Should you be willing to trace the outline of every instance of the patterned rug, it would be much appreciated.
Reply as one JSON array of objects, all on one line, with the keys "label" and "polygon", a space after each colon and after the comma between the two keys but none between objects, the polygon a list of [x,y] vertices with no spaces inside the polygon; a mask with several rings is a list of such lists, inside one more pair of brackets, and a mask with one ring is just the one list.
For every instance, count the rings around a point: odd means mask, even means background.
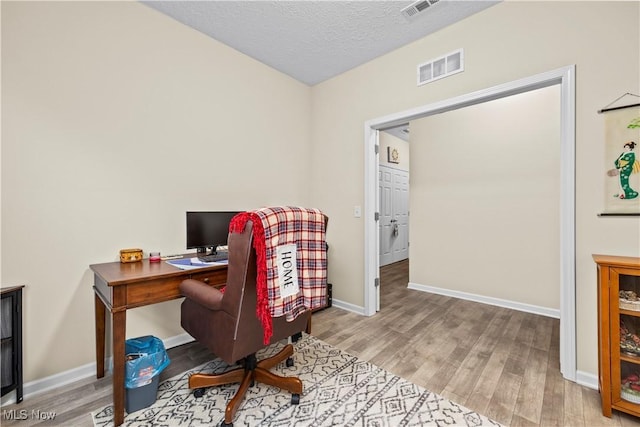
[{"label": "patterned rug", "polygon": [[[234,426],[406,426],[500,426],[496,422],[371,364],[335,348],[312,336],[306,335],[295,344],[294,367],[286,367],[283,362],[272,371],[278,374],[288,376],[298,376],[304,384],[304,390],[298,405],[291,405],[291,395],[274,387],[258,383],[249,389],[236,415]],[[223,421],[226,404],[235,394],[238,385],[223,386],[208,388],[202,398],[195,398],[187,386],[188,376],[195,372],[221,372],[230,368],[226,363],[217,359],[160,383],[156,403],[126,416],[124,426],[206,426],[219,425]],[[109,405],[92,414],[95,427],[112,426],[113,407]],[[276,344],[258,354],[259,359],[275,354],[284,344]]]}]

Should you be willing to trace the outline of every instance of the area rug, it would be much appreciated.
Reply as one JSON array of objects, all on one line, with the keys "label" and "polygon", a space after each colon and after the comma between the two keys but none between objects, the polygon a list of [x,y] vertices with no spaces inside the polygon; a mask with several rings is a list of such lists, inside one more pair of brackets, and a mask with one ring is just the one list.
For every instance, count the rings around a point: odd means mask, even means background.
[{"label": "area rug", "polygon": [[[298,405],[291,405],[291,395],[274,387],[258,383],[250,388],[236,415],[233,426],[398,426],[500,426],[496,422],[369,363],[340,350],[314,337],[305,334],[302,339],[295,343],[294,366],[287,368],[283,362],[273,370],[276,374],[288,376],[297,376],[303,381],[304,389]],[[159,383],[156,403],[126,416],[124,426],[206,426],[219,425],[223,421],[226,404],[236,392],[237,385],[209,387],[203,397],[196,398],[187,385],[189,375],[195,372],[222,372],[231,368],[224,362],[218,359]],[[107,406],[91,414],[96,427],[112,426],[113,406]],[[258,354],[259,359],[276,353],[284,344],[276,344]]]}]

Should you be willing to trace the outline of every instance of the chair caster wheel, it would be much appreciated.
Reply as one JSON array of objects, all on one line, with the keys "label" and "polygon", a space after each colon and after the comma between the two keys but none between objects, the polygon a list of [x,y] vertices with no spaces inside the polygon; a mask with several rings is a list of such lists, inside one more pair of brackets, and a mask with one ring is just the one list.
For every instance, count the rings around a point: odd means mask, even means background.
[{"label": "chair caster wheel", "polygon": [[294,366],[294,362],[293,358],[289,357],[286,360],[286,365],[287,367],[291,367]]},{"label": "chair caster wheel", "polygon": [[299,404],[300,400],[300,394],[292,394],[291,401],[291,403],[295,405]]},{"label": "chair caster wheel", "polygon": [[201,398],[205,393],[205,388],[198,388],[193,391],[193,394],[195,398]]}]

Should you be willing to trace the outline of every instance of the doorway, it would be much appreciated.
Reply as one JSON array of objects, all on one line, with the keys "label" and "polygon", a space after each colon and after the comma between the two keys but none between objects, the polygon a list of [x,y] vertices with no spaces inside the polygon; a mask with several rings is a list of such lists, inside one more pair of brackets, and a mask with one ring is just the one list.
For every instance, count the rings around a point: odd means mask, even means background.
[{"label": "doorway", "polygon": [[565,379],[576,381],[575,277],[575,85],[575,64],[559,69],[428,105],[365,122],[365,281],[364,285],[365,315],[374,315],[378,303],[376,298],[379,293],[377,276],[379,269],[379,233],[376,213],[379,205],[379,197],[376,185],[379,166],[379,155],[376,149],[380,129],[396,126],[416,119],[494,100],[554,85],[560,85],[561,101],[561,141],[560,145],[561,171],[560,232],[560,370]]},{"label": "doorway", "polygon": [[380,267],[408,259],[409,255],[409,172],[380,164],[379,169],[380,215],[379,227],[380,243]]},{"label": "doorway", "polygon": [[378,185],[379,189],[379,265],[381,269],[376,295],[376,311],[381,310],[381,289],[385,284],[382,267],[391,266],[404,261],[408,266],[409,252],[409,190],[410,159],[409,122],[392,128],[383,129],[379,133],[379,143],[381,155],[379,159]]}]

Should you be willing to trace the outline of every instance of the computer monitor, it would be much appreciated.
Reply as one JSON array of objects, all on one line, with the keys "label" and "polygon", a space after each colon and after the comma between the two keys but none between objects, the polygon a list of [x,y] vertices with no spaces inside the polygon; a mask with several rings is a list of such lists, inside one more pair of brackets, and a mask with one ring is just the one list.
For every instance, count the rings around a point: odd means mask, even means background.
[{"label": "computer monitor", "polygon": [[197,253],[206,253],[209,248],[211,254],[215,254],[218,246],[223,246],[227,245],[230,221],[239,212],[221,211],[203,212],[205,211],[191,211],[186,213],[186,245],[187,249],[197,249]]}]

